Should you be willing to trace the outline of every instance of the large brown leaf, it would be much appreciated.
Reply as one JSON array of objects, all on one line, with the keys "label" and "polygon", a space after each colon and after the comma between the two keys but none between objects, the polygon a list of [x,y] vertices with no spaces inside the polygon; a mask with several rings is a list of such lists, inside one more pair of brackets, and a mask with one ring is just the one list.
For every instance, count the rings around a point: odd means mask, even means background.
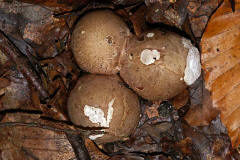
[{"label": "large brown leaf", "polygon": [[227,127],[229,136],[230,136],[233,147],[237,147],[240,143],[240,97],[240,46],[239,44],[240,40],[240,3],[236,1],[236,10],[233,14],[230,2],[226,0],[213,15],[210,20],[201,41],[202,58],[202,66],[205,72],[205,84],[207,89],[211,91],[212,102],[214,107],[218,108],[221,112],[220,114],[222,123]]},{"label": "large brown leaf", "polygon": [[[34,127],[30,125],[42,121],[38,118],[41,116],[37,114],[15,113],[10,113],[5,116],[1,122],[0,131],[0,159],[3,160],[46,160],[67,160],[75,158],[75,156],[72,147],[67,138],[64,132],[57,131],[51,130],[44,128]],[[15,123],[20,122],[30,124],[28,125],[11,125],[8,123]]]}]

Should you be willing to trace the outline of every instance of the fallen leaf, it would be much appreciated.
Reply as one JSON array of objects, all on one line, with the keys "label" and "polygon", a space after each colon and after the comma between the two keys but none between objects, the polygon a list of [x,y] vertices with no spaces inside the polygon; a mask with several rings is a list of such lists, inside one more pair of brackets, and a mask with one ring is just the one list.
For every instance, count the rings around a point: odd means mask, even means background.
[{"label": "fallen leaf", "polygon": [[[23,39],[26,41],[30,42],[40,58],[45,58],[54,57],[60,53],[65,49],[66,49],[66,44],[68,40],[69,36],[69,32],[70,32],[68,27],[66,24],[65,19],[61,18],[56,18],[52,15],[55,14],[49,10],[45,9],[43,9],[43,7],[38,6],[34,6],[29,9],[24,12],[24,15],[28,22],[24,27],[24,29],[22,29],[23,35]],[[39,14],[32,16],[36,18],[30,18],[30,13],[31,15],[33,11],[33,13],[37,12]],[[39,12],[35,10],[44,10],[41,12]],[[43,19],[39,18],[43,17]]]},{"label": "fallen leaf", "polygon": [[193,85],[189,86],[189,91],[190,103],[189,110],[186,111],[188,112],[184,115],[184,119],[188,122],[189,125],[194,126],[202,126],[210,124],[211,121],[216,118],[216,117],[219,113],[217,109],[212,106],[212,103],[209,91],[205,89],[203,78],[202,74]]},{"label": "fallen leaf", "polygon": [[185,139],[182,141],[178,142],[176,147],[179,148],[186,154],[191,151],[190,157],[191,155],[192,159],[208,160],[212,159],[217,160],[228,160],[233,159],[231,153],[231,144],[229,138],[226,133],[227,133],[218,116],[216,119],[212,121],[210,125],[202,127],[194,127],[194,128],[184,124],[182,126]]},{"label": "fallen leaf", "polygon": [[239,44],[240,36],[240,6],[239,2],[236,2],[236,9],[234,13],[232,11],[231,5],[229,1],[224,1],[222,5],[219,8],[212,16],[203,35],[201,42],[201,46],[202,54],[201,58],[202,62],[202,67],[205,73],[205,85],[207,89],[211,91],[211,95],[213,106],[220,110],[221,122],[227,127],[228,133],[231,139],[232,146],[236,148],[240,143],[240,105],[240,97],[239,99],[240,91],[240,48]]},{"label": "fallen leaf", "polygon": [[189,92],[186,88],[183,92],[173,98],[172,101],[173,106],[177,109],[179,109],[185,105],[186,105],[189,99]]},{"label": "fallen leaf", "polygon": [[134,155],[128,154],[130,155],[118,155],[111,157],[111,159],[109,160],[145,160],[145,158],[141,156]]},{"label": "fallen leaf", "polygon": [[[75,158],[74,152],[71,145],[66,137],[65,132],[55,131],[36,127],[24,126],[8,126],[7,123],[8,122],[20,121],[28,123],[33,123],[39,120],[39,115],[35,114],[36,115],[22,114],[7,114],[1,122],[0,133],[0,160],[28,160],[37,159],[60,160],[65,160]],[[2,125],[6,122],[6,126]]]},{"label": "fallen leaf", "polygon": [[23,75],[19,73],[16,69],[16,67],[14,70],[14,64],[12,67],[13,70],[9,71],[8,75],[5,77],[8,78],[10,81],[10,83],[5,87],[1,90],[5,93],[3,95],[0,99],[0,104],[1,102],[2,106],[0,106],[0,111],[6,110],[9,109],[27,109],[31,110],[37,109],[32,105],[31,101],[30,90],[28,86],[27,80],[23,77]]},{"label": "fallen leaf", "polygon": [[[46,58],[53,57],[62,52],[67,47],[66,44],[69,37],[70,32],[65,19],[63,18],[57,18],[53,15],[56,13],[49,8],[38,5],[23,3],[17,1],[7,2],[1,2],[0,7],[1,11],[0,12],[2,18],[0,20],[0,28],[5,34],[10,35],[18,40],[19,38],[23,39],[31,45],[36,51],[38,57],[42,58]],[[35,0],[31,2],[36,2]]]},{"label": "fallen leaf", "polygon": [[183,153],[187,155],[188,154],[192,154],[192,147],[191,149],[192,143],[192,139],[188,137],[176,143],[176,147],[180,149]]},{"label": "fallen leaf", "polygon": [[192,33],[193,33],[195,37],[200,38],[202,35],[207,24],[208,20],[210,16],[215,10],[223,0],[207,0],[209,1],[201,0],[196,0],[192,1],[189,1],[187,8],[188,12],[189,19]]},{"label": "fallen leaf", "polygon": [[[41,110],[43,111],[43,115],[54,119],[63,120],[68,120],[67,110],[67,106],[66,104],[68,96],[71,90],[75,84],[78,78],[79,70],[77,66],[73,62],[73,56],[71,52],[66,51],[51,59],[48,59],[41,61],[42,68],[45,74],[46,75],[40,75],[42,76],[42,80],[46,80],[44,82],[45,89],[46,88],[50,94],[50,98],[46,105],[41,105]],[[34,102],[38,102],[37,98],[38,97],[34,96],[36,101]]]},{"label": "fallen leaf", "polygon": [[211,99],[209,91],[204,88],[204,85],[202,89],[203,90],[198,90],[201,91],[202,101],[200,104],[195,105],[191,105],[189,110],[184,117],[185,120],[192,126],[200,126],[209,125],[209,124],[212,120],[216,118],[216,117],[219,113],[217,109],[215,108],[213,108]]},{"label": "fallen leaf", "polygon": [[151,23],[162,23],[180,28],[184,22],[187,16],[187,9],[188,1],[184,0],[178,0],[173,3],[171,1],[167,0],[162,0],[158,1],[152,0],[146,0],[145,2],[147,6],[147,9],[146,20]]},{"label": "fallen leaf", "polygon": [[148,118],[152,118],[157,117],[159,116],[158,109],[159,105],[152,104],[154,105],[148,107],[147,106],[145,111],[148,117]]},{"label": "fallen leaf", "polygon": [[134,14],[129,17],[130,20],[133,25],[134,31],[136,35],[138,38],[142,38],[141,35],[144,29],[145,27],[146,29],[145,19],[141,17],[144,17],[146,13],[146,7],[147,6],[143,5],[141,6],[140,6]]},{"label": "fallen leaf", "polygon": [[0,83],[1,81],[0,86],[0,91],[3,87],[4,88],[10,85],[10,81],[8,79],[4,78],[1,78],[0,76]]},{"label": "fallen leaf", "polygon": [[58,13],[70,11],[72,10],[74,6],[77,7],[83,6],[87,4],[88,2],[88,0],[60,0],[62,1],[56,0],[19,0],[19,1],[27,3],[31,3],[37,5],[42,5],[46,7],[50,8],[56,12]]}]

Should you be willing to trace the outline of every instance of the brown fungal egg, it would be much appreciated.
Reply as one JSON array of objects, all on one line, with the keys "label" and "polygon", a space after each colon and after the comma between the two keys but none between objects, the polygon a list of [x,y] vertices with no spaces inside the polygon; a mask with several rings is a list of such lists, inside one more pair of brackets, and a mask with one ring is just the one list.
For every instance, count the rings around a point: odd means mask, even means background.
[{"label": "brown fungal egg", "polygon": [[180,93],[185,89],[187,85],[190,85],[200,76],[201,72],[200,57],[197,48],[192,45],[190,41],[176,34],[169,32],[163,32],[159,30],[152,30],[144,33],[144,40],[140,41],[134,36],[130,39],[126,47],[125,52],[121,58],[121,68],[120,75],[127,84],[137,93],[144,98],[150,100],[165,100],[173,97]]},{"label": "brown fungal egg", "polygon": [[102,130],[106,132],[103,134],[91,135],[88,137],[98,143],[111,142],[121,140],[126,137],[130,135],[137,125],[140,117],[140,110],[138,96],[129,89],[125,87],[123,83],[117,75],[110,76],[106,75],[85,75],[79,79],[76,85],[72,91],[68,100],[68,113],[71,120],[75,125],[86,127],[104,127],[107,128]]},{"label": "brown fungal egg", "polygon": [[126,38],[131,34],[127,26],[121,18],[115,14],[110,10],[95,10],[97,11],[90,12],[85,15],[80,19],[76,25],[72,35],[72,39],[71,43],[74,56],[80,68],[86,71],[97,74],[116,74],[119,70],[119,57],[121,53],[123,47],[126,41]]}]

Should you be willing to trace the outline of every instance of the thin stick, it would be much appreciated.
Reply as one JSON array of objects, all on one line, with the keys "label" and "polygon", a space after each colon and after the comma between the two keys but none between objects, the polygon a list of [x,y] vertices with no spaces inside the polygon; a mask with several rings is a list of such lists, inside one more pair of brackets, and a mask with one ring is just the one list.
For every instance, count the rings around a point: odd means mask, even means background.
[{"label": "thin stick", "polygon": [[72,146],[72,147],[74,150],[75,155],[77,159],[78,160],[89,160],[90,158],[89,154],[84,142],[84,139],[79,135],[74,134],[66,133],[66,135],[69,141]]},{"label": "thin stick", "polygon": [[34,127],[50,130],[54,131],[67,133],[70,134],[88,135],[93,134],[100,134],[104,133],[102,131],[90,130],[86,130],[77,128],[76,130],[70,129],[66,129],[58,128],[50,126],[37,123],[33,123],[17,122],[2,122],[4,123],[0,123],[0,128],[4,127],[13,126],[21,126]]},{"label": "thin stick", "polygon": [[44,88],[41,83],[41,81],[37,74],[35,70],[33,70],[31,65],[29,61],[26,56],[21,53],[8,39],[4,34],[3,32],[0,32],[0,51],[1,49],[3,53],[14,62],[17,67],[18,71],[23,74],[23,75],[27,80],[27,81],[35,87],[38,91],[42,100],[46,99],[49,95],[47,91]]}]

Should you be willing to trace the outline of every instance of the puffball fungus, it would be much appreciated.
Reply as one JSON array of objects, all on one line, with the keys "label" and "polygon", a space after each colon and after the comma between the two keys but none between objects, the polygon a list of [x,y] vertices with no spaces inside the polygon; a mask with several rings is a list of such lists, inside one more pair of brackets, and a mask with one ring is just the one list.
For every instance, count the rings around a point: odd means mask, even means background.
[{"label": "puffball fungus", "polygon": [[131,34],[127,26],[121,18],[109,10],[97,10],[92,12],[88,13],[81,18],[76,25],[72,35],[72,50],[75,57],[76,61],[80,68],[91,73],[100,74],[114,74],[119,72],[119,58],[127,38]]},{"label": "puffball fungus", "polygon": [[117,75],[110,76],[98,75],[85,75],[79,79],[76,85],[72,91],[68,100],[68,110],[69,116],[72,122],[76,125],[87,127],[106,127],[106,129],[101,130],[106,132],[105,134],[91,135],[88,137],[93,140],[94,140],[98,143],[111,142],[121,140],[125,137],[130,135],[137,125],[140,118],[140,109],[139,105],[138,96],[129,89],[124,86],[123,83]]},{"label": "puffball fungus", "polygon": [[163,32],[159,30],[152,30],[144,33],[144,40],[140,41],[134,36],[130,39],[125,50],[125,54],[121,58],[121,66],[120,75],[127,84],[137,93],[144,98],[150,100],[165,100],[173,97],[180,93],[189,85],[193,84],[198,77],[200,76],[201,72],[200,56],[197,48],[192,45],[190,41],[176,34],[169,32]]}]

